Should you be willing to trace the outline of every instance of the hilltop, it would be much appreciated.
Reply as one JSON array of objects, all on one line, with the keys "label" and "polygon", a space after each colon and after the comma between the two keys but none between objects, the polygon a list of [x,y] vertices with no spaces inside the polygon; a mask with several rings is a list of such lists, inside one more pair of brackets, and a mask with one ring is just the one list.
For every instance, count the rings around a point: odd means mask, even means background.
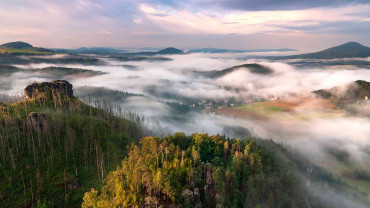
[{"label": "hilltop", "polygon": [[344,44],[330,48],[323,50],[318,52],[305,54],[288,56],[275,57],[271,57],[271,58],[282,59],[325,59],[346,58],[365,58],[370,56],[370,48],[360,44],[356,42],[349,42]]},{"label": "hilltop", "polygon": [[79,47],[81,48],[71,49],[63,49],[57,48],[59,49],[53,49],[53,51],[64,53],[68,53],[85,54],[102,54],[100,55],[107,54],[118,54],[127,53],[127,51],[122,49],[118,49],[106,47]]},{"label": "hilltop", "polygon": [[3,44],[0,46],[4,47],[16,49],[30,48],[34,47],[30,44],[25,42],[18,41],[16,42],[11,42]]},{"label": "hilltop", "polygon": [[54,53],[54,51],[47,49],[43,48],[35,47],[28,43],[19,41],[15,41],[17,42],[11,42],[0,45],[0,54],[49,54]]},{"label": "hilltop", "polygon": [[370,97],[370,82],[369,82],[362,80],[358,80],[356,81],[343,86],[338,86],[333,88],[327,89],[321,89],[313,92],[316,94],[324,98],[329,98],[333,100],[337,103],[342,105],[356,102],[361,101],[368,100]]},{"label": "hilltop", "polygon": [[226,69],[221,70],[205,71],[207,72],[199,71],[195,72],[196,74],[201,76],[205,76],[209,78],[219,78],[226,75],[238,70],[248,70],[249,72],[258,74],[265,75],[272,74],[273,72],[273,70],[268,67],[255,63],[251,63],[253,64],[244,64],[236,66],[231,67]]},{"label": "hilltop", "polygon": [[171,55],[182,54],[186,54],[182,50],[171,47],[169,47],[158,51],[152,52],[144,52],[130,53],[130,55],[143,55],[147,56],[158,55]]}]

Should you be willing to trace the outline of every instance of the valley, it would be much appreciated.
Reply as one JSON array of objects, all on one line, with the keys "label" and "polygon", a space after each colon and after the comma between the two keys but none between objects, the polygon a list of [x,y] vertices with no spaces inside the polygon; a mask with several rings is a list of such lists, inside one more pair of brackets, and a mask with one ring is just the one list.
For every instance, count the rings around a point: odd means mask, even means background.
[{"label": "valley", "polygon": [[290,208],[370,208],[370,0],[265,0],[261,1],[241,0],[172,1],[168,0],[110,0],[106,1],[90,0],[8,0],[0,1],[0,208]]},{"label": "valley", "polygon": [[[2,201],[0,205],[5,207],[40,206],[56,207],[63,203],[68,207],[96,207],[100,203],[111,203],[111,193],[127,196],[115,202],[133,206],[144,204],[171,206],[187,203],[191,206],[203,205],[214,207],[210,200],[220,205],[240,207],[247,203],[253,206],[279,204],[320,207],[328,207],[355,203],[360,207],[368,204],[370,194],[368,177],[369,119],[367,112],[370,97],[369,82],[370,72],[365,65],[350,66],[339,64],[334,68],[323,65],[312,65],[312,58],[305,60],[300,57],[299,64],[284,61],[277,57],[267,60],[263,54],[258,58],[242,53],[233,53],[227,56],[223,53],[196,52],[189,53],[172,48],[146,52],[127,52],[111,50],[83,53],[62,50],[34,55],[35,51],[0,55],[1,122],[2,176],[0,195]],[[30,84],[37,86],[56,86],[42,83],[60,83],[56,79],[69,81],[73,87],[73,95],[65,95],[62,87],[37,89],[35,97],[25,99],[24,88]],[[148,177],[146,183],[136,180],[127,170],[135,167],[140,164],[140,177]],[[320,196],[318,189],[334,195],[341,200],[329,202]],[[218,176],[213,175],[212,180],[220,182],[210,182],[204,171],[217,171]],[[136,183],[137,189],[126,188],[121,191],[115,189],[117,183],[127,188]],[[290,186],[288,197],[279,194],[284,186]],[[256,169],[241,169],[241,165],[254,168],[254,160],[261,161]],[[117,177],[117,173],[127,175],[130,181],[123,181]],[[259,180],[279,182],[259,186]],[[32,115],[41,122],[32,127]],[[165,174],[159,180],[147,174]],[[214,186],[209,196],[205,185]],[[292,181],[298,181],[299,186],[291,186]],[[187,196],[188,191],[193,197],[199,193],[198,199]],[[245,182],[255,185],[236,186]],[[261,195],[251,195],[255,191],[261,191]],[[151,145],[155,150],[145,148]],[[46,118],[47,128],[43,122]],[[143,162],[140,157],[148,159]],[[159,181],[164,184],[156,186]]]}]

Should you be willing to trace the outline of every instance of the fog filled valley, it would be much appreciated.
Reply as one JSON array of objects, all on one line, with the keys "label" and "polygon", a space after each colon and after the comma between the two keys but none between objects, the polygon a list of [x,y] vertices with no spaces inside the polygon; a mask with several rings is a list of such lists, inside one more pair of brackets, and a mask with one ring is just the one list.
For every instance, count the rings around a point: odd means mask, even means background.
[{"label": "fog filled valley", "polygon": [[[0,54],[0,106],[1,170],[0,207],[56,206],[62,202],[67,207],[144,207],[156,207],[160,205],[166,207],[202,207],[370,207],[370,69],[370,55],[347,56],[335,54],[361,50],[365,47],[353,42],[337,47],[330,57],[299,56],[299,51],[214,52],[184,51],[172,48],[156,51],[124,52],[120,51],[96,52],[37,50],[37,52],[21,51]],[[73,87],[73,95],[42,94],[49,85],[33,89],[28,100],[24,90],[29,84],[47,82],[66,79]],[[156,186],[156,172],[150,176],[143,174],[160,164],[170,178],[180,178],[188,181],[170,181]],[[42,120],[44,114],[49,127],[28,127],[29,112],[37,112],[36,120]],[[129,172],[130,168],[141,170],[142,177],[140,185],[122,176],[135,178],[135,174]],[[54,180],[59,182],[54,189],[46,184]],[[181,161],[183,169],[175,170],[176,164]],[[148,148],[158,145],[158,152]],[[152,178],[153,188],[148,181],[145,177]],[[135,154],[148,158],[141,161]],[[120,188],[112,183],[124,183]],[[59,147],[53,142],[57,137]],[[55,152],[49,150],[55,144]],[[121,193],[127,200],[119,198]],[[60,137],[64,141],[60,147]],[[134,167],[135,163],[143,166]]]}]

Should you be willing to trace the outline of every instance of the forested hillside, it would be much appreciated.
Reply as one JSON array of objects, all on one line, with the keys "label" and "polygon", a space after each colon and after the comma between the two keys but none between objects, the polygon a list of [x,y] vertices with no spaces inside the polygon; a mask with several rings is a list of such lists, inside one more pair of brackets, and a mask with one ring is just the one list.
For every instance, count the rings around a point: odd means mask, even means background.
[{"label": "forested hillside", "polygon": [[329,89],[321,89],[313,92],[316,94],[324,98],[329,98],[333,100],[336,104],[343,105],[347,104],[361,101],[368,100],[370,96],[370,82],[369,82],[362,80],[357,80],[357,81],[350,83],[346,86],[340,86]]},{"label": "forested hillside", "polygon": [[303,195],[305,188],[300,185],[301,183],[276,155],[263,149],[252,140],[245,140],[227,139],[219,135],[195,134],[187,136],[181,132],[163,139],[150,137],[146,137],[141,140],[139,145],[132,144],[127,157],[117,169],[109,174],[101,191],[93,189],[84,196],[83,207],[224,207],[304,207],[308,206],[305,201],[307,196]]},{"label": "forested hillside", "polygon": [[[310,191],[307,180],[324,189],[330,186],[343,190],[350,189],[318,167],[314,166],[304,159],[271,141],[265,141],[254,138],[244,140],[228,138],[222,135],[194,134],[187,136],[183,133],[177,133],[161,138],[143,135],[144,129],[140,124],[140,118],[136,123],[114,116],[120,112],[120,108],[114,109],[109,103],[103,102],[99,105],[100,109],[85,104],[73,95],[72,85],[68,81],[56,80],[51,82],[33,83],[25,87],[24,100],[10,104],[0,104],[0,207],[82,207],[173,207],[218,207],[330,207],[331,202],[324,202]],[[348,195],[356,199],[362,198],[348,190]]]},{"label": "forested hillside", "polygon": [[72,95],[64,93],[63,85],[53,88],[49,85],[36,84],[33,89],[28,89],[29,98],[23,101],[7,105],[0,105],[0,207],[35,207],[41,205],[48,207],[81,207],[83,193],[87,191],[92,187],[98,187],[106,176],[126,155],[125,146],[135,139],[142,137],[139,125],[129,121],[115,117],[103,110],[94,108],[84,104]]}]

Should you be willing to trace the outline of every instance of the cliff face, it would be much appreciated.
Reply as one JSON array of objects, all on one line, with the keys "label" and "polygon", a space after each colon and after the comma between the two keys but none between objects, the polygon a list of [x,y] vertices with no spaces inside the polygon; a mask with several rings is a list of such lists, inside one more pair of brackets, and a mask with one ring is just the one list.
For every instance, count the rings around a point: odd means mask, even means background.
[{"label": "cliff face", "polygon": [[51,82],[33,83],[29,85],[25,88],[24,93],[25,99],[38,98],[40,98],[45,97],[49,95],[58,94],[70,97],[73,97],[73,86],[68,81],[62,80],[54,80]]}]

